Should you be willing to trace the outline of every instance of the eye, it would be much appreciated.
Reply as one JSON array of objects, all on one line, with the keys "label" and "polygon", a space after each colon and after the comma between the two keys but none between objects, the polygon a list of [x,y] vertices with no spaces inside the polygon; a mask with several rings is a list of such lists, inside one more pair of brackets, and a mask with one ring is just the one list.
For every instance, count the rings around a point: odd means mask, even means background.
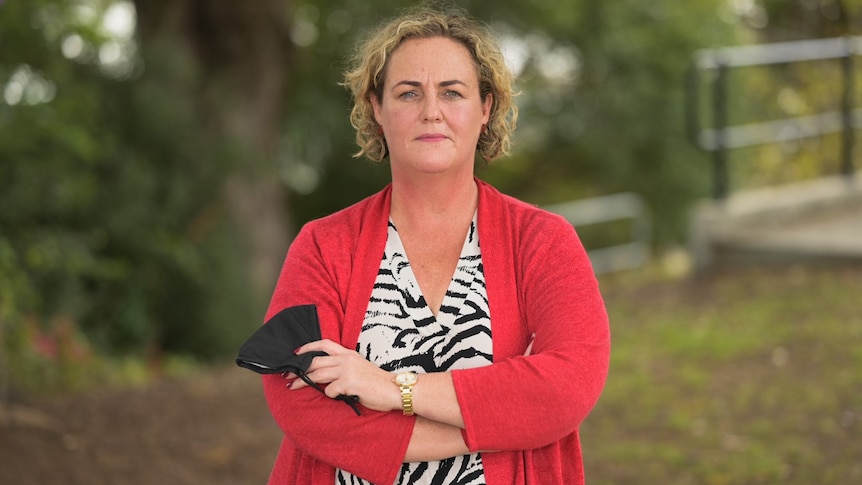
[{"label": "eye", "polygon": [[399,98],[406,99],[411,99],[416,97],[419,95],[414,91],[406,91],[398,95]]},{"label": "eye", "polygon": [[463,96],[457,91],[453,90],[452,90],[447,90],[444,92],[444,96],[450,98],[459,98]]}]

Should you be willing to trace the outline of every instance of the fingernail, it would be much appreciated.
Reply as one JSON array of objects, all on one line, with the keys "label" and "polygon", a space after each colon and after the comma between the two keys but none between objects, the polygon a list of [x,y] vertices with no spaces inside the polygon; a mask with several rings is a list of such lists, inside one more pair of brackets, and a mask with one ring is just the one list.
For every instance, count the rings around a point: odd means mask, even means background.
[{"label": "fingernail", "polygon": [[293,350],[294,355],[295,354],[299,352],[298,351],[302,348],[300,347],[299,347]]},{"label": "fingernail", "polygon": [[286,384],[286,386],[288,389],[292,389],[292,384],[295,382],[292,380],[288,380]]}]

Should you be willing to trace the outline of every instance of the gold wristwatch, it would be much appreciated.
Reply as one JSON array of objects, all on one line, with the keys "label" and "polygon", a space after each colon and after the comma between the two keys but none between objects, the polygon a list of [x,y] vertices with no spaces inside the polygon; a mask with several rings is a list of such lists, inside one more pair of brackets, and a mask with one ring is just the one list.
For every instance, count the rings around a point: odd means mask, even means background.
[{"label": "gold wristwatch", "polygon": [[413,372],[404,372],[396,374],[393,381],[399,388],[401,393],[401,397],[403,414],[407,416],[413,415],[413,388],[418,380],[418,375]]}]

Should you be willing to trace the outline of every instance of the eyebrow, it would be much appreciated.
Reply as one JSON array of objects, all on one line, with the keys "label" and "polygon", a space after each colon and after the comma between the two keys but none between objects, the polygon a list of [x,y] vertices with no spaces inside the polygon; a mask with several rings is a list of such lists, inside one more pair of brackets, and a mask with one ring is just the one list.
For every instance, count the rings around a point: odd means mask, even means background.
[{"label": "eyebrow", "polygon": [[[448,81],[443,81],[438,84],[439,87],[447,87],[457,85],[468,86],[463,81],[457,80],[446,80]],[[405,85],[415,87],[421,87],[421,82],[415,81],[403,80],[393,85],[393,89],[394,88],[400,85]]]}]

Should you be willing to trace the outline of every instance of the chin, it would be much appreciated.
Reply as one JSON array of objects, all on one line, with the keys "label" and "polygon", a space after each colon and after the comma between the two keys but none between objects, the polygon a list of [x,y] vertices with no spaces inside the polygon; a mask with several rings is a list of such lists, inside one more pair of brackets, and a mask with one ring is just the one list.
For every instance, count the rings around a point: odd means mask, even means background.
[{"label": "chin", "polygon": [[414,168],[418,171],[425,174],[444,174],[457,172],[460,165],[450,161],[430,162],[425,162],[414,165]]}]

